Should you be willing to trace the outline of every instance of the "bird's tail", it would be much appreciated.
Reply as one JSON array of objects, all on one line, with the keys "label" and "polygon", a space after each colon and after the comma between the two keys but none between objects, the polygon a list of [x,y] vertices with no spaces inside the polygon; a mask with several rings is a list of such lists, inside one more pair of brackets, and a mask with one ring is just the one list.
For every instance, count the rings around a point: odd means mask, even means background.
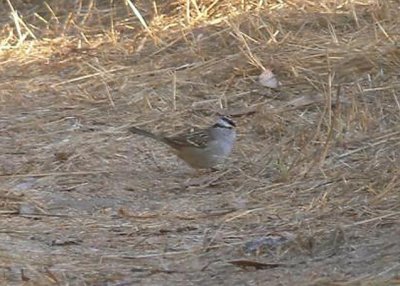
[{"label": "bird's tail", "polygon": [[128,130],[133,133],[136,134],[147,137],[154,139],[154,140],[168,144],[166,141],[166,137],[165,139],[164,137],[150,132],[145,130],[134,127],[130,127]]}]

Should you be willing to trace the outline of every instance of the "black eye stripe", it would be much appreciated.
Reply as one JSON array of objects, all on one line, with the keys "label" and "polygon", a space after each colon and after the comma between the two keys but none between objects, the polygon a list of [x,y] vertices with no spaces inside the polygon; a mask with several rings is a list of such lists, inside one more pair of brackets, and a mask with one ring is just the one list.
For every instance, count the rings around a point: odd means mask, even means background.
[{"label": "black eye stripe", "polygon": [[236,124],[230,119],[226,117],[221,117],[221,119],[227,122],[231,125],[235,127],[236,127]]},{"label": "black eye stripe", "polygon": [[232,129],[232,127],[230,126],[224,125],[219,123],[215,123],[213,126],[213,127],[224,128],[228,129]]}]

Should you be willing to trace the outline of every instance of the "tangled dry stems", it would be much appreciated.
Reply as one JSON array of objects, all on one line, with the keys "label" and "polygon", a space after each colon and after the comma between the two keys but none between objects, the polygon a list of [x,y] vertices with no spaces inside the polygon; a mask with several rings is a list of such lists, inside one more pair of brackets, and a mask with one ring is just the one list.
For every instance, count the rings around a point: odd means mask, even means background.
[{"label": "tangled dry stems", "polygon": [[[398,281],[399,189],[400,114],[398,69],[400,64],[398,5],[395,1],[326,1],[278,1],[266,4],[261,1],[183,1],[110,3],[99,1],[58,1],[58,5],[36,1],[8,1],[1,3],[2,21],[0,102],[2,220],[0,252],[2,276],[6,284],[24,282],[38,285],[67,283],[88,284],[125,282],[156,285],[169,281],[184,285],[190,280],[205,284],[224,282],[230,285],[250,279],[269,284],[298,282],[307,285],[391,285]],[[126,126],[135,125],[170,134],[193,125],[207,125],[217,112],[232,114],[238,123],[239,138],[235,154],[225,168],[215,173],[203,174],[199,184],[187,184],[187,179],[193,175],[162,146],[126,134]],[[260,246],[255,253],[246,253],[246,245],[271,234],[290,240],[276,251]],[[257,84],[257,76],[266,68],[274,70],[283,86],[277,90],[269,90]],[[254,260],[267,269],[243,272]],[[331,265],[343,270],[334,273]]]}]

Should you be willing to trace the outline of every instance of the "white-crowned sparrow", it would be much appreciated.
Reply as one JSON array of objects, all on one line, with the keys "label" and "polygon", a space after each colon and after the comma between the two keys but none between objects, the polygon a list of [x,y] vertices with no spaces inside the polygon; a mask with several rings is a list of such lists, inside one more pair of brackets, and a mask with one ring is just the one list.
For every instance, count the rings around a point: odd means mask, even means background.
[{"label": "white-crowned sparrow", "polygon": [[229,118],[224,116],[220,116],[217,122],[213,125],[207,128],[187,133],[183,133],[172,137],[167,137],[149,132],[135,127],[130,127],[129,130],[133,133],[152,138],[168,145],[175,151],[176,155],[192,167],[198,169],[202,169],[211,168],[220,163],[231,153],[236,138],[235,123]]}]

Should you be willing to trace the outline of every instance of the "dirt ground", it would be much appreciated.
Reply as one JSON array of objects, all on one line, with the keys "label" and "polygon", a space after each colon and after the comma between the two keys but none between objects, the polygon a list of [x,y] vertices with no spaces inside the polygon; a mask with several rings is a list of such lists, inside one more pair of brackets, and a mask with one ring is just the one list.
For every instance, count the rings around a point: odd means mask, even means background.
[{"label": "dirt ground", "polygon": [[[0,49],[0,285],[361,285],[400,285],[400,22],[398,1],[256,1],[126,1],[64,1],[21,1],[0,2],[1,43]],[[194,171],[176,158],[165,145],[128,133],[128,126],[136,126],[155,132],[171,135],[193,126],[208,126],[218,113],[230,114],[237,124],[238,137],[232,157],[216,170]],[[280,82],[279,88],[273,89],[261,85],[257,79],[264,69],[273,70]]]}]

